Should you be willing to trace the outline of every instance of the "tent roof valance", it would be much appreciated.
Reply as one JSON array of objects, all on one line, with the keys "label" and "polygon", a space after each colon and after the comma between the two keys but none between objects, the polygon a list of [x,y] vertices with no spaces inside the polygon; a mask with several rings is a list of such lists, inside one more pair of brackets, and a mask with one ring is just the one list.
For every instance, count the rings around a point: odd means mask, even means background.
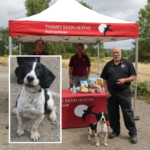
[{"label": "tent roof valance", "polygon": [[16,40],[22,42],[33,42],[41,37],[45,42],[54,42],[79,43],[77,42],[88,43],[108,42],[115,41],[124,40],[138,37],[138,23],[132,23],[117,19],[111,17],[105,16],[87,8],[82,5],[74,0],[59,0],[52,5],[52,6],[40,13],[35,15],[17,20],[9,20],[9,36],[12,36]]}]

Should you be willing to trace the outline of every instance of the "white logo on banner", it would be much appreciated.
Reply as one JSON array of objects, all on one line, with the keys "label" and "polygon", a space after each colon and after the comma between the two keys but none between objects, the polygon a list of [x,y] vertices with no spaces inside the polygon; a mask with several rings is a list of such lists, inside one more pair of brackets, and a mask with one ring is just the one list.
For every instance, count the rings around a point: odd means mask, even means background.
[{"label": "white logo on banner", "polygon": [[104,33],[104,31],[107,26],[106,24],[101,24],[101,26],[100,24],[98,28],[100,32]]},{"label": "white logo on banner", "polygon": [[87,110],[88,106],[84,105],[78,105],[74,110],[75,115],[79,117],[83,117],[82,116],[84,112],[83,110]]}]

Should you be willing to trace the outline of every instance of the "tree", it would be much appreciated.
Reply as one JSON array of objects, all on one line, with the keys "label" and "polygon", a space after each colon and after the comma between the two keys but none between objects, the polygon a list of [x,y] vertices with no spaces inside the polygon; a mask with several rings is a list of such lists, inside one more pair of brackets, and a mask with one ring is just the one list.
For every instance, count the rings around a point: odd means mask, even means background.
[{"label": "tree", "polygon": [[41,12],[49,7],[49,2],[50,4],[51,0],[26,0],[25,2],[25,6],[27,11],[26,15],[29,16],[37,14]]},{"label": "tree", "polygon": [[[8,39],[9,35],[8,37],[8,28],[5,28],[5,29],[1,27],[0,28],[0,56],[8,55],[9,54],[8,47],[9,42]],[[12,40],[12,49],[15,48],[13,49],[17,49],[18,45],[18,42],[13,39]]]},{"label": "tree", "polygon": [[[150,0],[148,0],[147,3],[147,4],[144,9],[140,9],[139,14],[139,21],[136,22],[139,23],[139,42],[138,46],[139,54],[139,61],[149,61],[150,55]],[[130,57],[135,58],[134,56],[135,54],[132,54],[134,55]],[[134,50],[135,53],[135,46],[133,50]],[[135,45],[135,42],[132,43]]]},{"label": "tree", "polygon": [[86,2],[80,1],[79,3],[86,7],[90,9],[92,9],[92,7],[85,3]]}]

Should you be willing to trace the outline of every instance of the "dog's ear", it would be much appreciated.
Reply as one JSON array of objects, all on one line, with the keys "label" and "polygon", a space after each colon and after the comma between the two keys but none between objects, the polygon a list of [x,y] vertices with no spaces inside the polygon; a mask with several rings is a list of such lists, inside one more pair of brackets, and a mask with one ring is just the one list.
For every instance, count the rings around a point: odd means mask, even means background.
[{"label": "dog's ear", "polygon": [[43,65],[41,64],[43,68],[44,71],[44,75],[41,81],[40,82],[40,86],[43,88],[49,88],[54,80],[55,79],[55,75],[48,69]]},{"label": "dog's ear", "polygon": [[23,82],[25,75],[24,74],[24,70],[23,72],[25,65],[26,67],[26,63],[25,63],[21,65],[15,69],[15,73],[17,77],[17,83],[19,84],[23,84],[24,80]]},{"label": "dog's ear", "polygon": [[101,114],[99,113],[97,114],[95,115],[97,116],[95,116],[98,122],[100,120],[101,116]]},{"label": "dog's ear", "polygon": [[109,116],[106,112],[104,115],[107,122],[109,120]]}]

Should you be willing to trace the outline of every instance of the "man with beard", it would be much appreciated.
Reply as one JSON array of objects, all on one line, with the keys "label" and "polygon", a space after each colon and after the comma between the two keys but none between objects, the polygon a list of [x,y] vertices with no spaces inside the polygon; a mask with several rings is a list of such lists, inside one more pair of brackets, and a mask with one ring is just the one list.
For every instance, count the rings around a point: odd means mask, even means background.
[{"label": "man with beard", "polygon": [[120,134],[120,118],[119,105],[121,107],[124,119],[125,127],[129,130],[129,134],[131,138],[131,143],[135,144],[136,142],[137,144],[137,130],[135,124],[134,118],[133,111],[131,107],[131,93],[130,86],[131,82],[135,80],[136,78],[136,73],[133,65],[130,61],[126,59],[121,57],[122,53],[120,48],[116,46],[112,50],[112,52],[113,60],[109,61],[105,66],[102,72],[101,77],[103,79],[107,100],[107,105],[109,117],[110,127],[111,127],[113,131],[109,136],[110,140],[114,138]]}]

